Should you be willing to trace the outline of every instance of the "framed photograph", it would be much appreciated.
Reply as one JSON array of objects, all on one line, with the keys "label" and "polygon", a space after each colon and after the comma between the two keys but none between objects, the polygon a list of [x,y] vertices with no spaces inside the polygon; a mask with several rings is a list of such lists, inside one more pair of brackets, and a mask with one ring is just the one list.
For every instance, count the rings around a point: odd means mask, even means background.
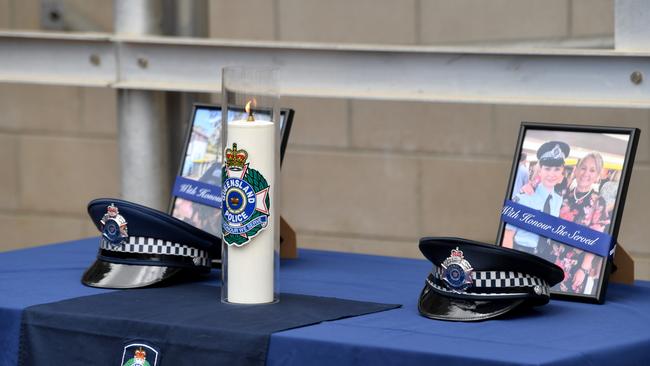
[{"label": "framed photograph", "polygon": [[[222,162],[221,141],[221,128],[222,118],[220,106],[205,104],[195,104],[189,125],[184,147],[184,153],[174,185],[169,210],[172,216],[176,217],[216,236],[221,238],[221,166]],[[281,144],[281,162],[284,157],[294,114],[293,109],[282,109],[280,113],[280,120],[282,137]],[[256,119],[271,119],[270,111],[256,110]],[[234,109],[229,111],[235,118],[240,112],[242,120],[246,115],[246,111]]]},{"label": "framed photograph", "polygon": [[633,128],[601,127],[535,123],[524,122],[521,126],[509,181],[496,244],[534,254],[558,265],[564,270],[565,276],[563,281],[552,288],[553,297],[600,303],[604,302],[610,270],[634,159],[640,130]]}]

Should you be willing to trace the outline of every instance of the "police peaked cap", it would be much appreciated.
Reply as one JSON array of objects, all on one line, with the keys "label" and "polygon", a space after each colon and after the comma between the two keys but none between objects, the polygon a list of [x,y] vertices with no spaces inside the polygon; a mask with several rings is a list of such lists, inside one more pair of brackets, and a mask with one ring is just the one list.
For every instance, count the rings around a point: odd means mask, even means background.
[{"label": "police peaked cap", "polygon": [[87,269],[82,278],[82,283],[89,286],[107,288],[133,288],[144,287],[165,282],[173,277],[190,276],[210,272],[211,260],[220,257],[220,239],[187,223],[154,209],[119,199],[102,198],[91,201],[88,205],[88,214],[101,234],[99,250],[96,261]]},{"label": "police peaked cap", "polygon": [[550,287],[560,282],[565,277],[561,268],[537,256],[516,250],[459,238],[433,237],[425,237],[420,240],[419,247],[424,256],[433,263],[433,269],[427,277],[418,302],[418,309],[423,316],[434,319],[456,321],[473,321],[489,319],[502,315],[520,306],[532,306],[546,304],[550,298]]},{"label": "police peaked cap", "polygon": [[540,165],[551,166],[559,166],[564,165],[565,159],[569,156],[570,152],[570,147],[567,143],[560,141],[548,141],[540,146],[537,151],[537,157]]}]

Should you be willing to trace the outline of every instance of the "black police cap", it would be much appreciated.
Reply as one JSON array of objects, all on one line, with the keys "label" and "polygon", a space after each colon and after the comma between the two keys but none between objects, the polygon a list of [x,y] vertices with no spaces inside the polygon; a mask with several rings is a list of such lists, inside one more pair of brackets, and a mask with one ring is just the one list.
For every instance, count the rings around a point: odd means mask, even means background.
[{"label": "black police cap", "polygon": [[211,266],[211,259],[220,257],[220,239],[191,225],[160,211],[134,203],[118,199],[103,198],[91,201],[88,205],[88,213],[93,222],[101,233],[99,250],[96,261],[86,270],[82,278],[82,283],[89,286],[107,288],[137,288],[160,284],[174,278],[183,276],[186,278],[210,272]]},{"label": "black police cap", "polygon": [[540,146],[537,151],[537,157],[540,165],[551,166],[561,166],[565,164],[565,160],[569,155],[570,151],[570,147],[567,143],[560,141],[548,141]]},{"label": "black police cap", "polygon": [[419,247],[424,256],[433,263],[433,268],[426,280],[418,302],[418,309],[423,316],[439,320],[462,321],[472,321],[483,320],[500,316],[521,305],[533,306],[546,304],[550,297],[550,287],[560,282],[565,277],[561,268],[543,259],[531,254],[497,246],[458,238],[425,237],[420,240]]}]

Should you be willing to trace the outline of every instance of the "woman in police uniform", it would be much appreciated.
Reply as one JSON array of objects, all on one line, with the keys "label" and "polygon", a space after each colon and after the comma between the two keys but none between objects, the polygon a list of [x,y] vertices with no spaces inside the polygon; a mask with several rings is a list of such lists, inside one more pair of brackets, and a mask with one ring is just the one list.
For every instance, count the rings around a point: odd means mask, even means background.
[{"label": "woman in police uniform", "polygon": [[[521,193],[514,196],[513,200],[518,203],[554,216],[559,216],[563,198],[555,191],[555,186],[561,182],[563,178],[565,159],[569,154],[570,150],[569,145],[561,141],[550,141],[541,145],[537,151],[540,181],[532,194]],[[550,251],[550,242],[547,238],[518,228],[512,225],[506,225],[502,246],[508,247],[545,257]]]}]

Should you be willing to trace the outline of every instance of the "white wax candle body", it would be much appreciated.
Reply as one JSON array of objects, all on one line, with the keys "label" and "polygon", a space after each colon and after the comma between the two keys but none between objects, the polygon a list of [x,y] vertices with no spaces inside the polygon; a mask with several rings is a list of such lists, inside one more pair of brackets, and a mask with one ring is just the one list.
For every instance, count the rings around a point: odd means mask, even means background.
[{"label": "white wax candle body", "polygon": [[268,121],[233,121],[228,123],[227,136],[227,145],[230,149],[235,142],[239,150],[247,150],[249,168],[257,170],[267,181],[270,187],[268,194],[270,198],[269,216],[267,226],[247,243],[240,247],[232,245],[227,246],[227,302],[247,304],[266,303],[274,301],[274,237],[275,205],[274,199],[275,183],[275,127],[273,123]]}]

